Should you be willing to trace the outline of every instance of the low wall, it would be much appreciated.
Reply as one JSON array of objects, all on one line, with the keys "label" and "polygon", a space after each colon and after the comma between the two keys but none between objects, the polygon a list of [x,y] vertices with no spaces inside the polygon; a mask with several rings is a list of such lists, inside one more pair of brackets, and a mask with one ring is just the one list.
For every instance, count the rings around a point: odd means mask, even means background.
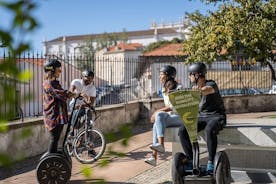
[{"label": "low wall", "polygon": [[[22,122],[14,122],[9,124],[7,133],[0,133],[0,152],[8,153],[14,161],[25,157],[30,157],[38,155],[42,153],[47,149],[49,141],[49,133],[45,129],[43,123],[42,118],[35,118]],[[127,104],[121,104],[97,108],[97,112],[101,115],[97,121],[96,126],[101,129],[104,133],[117,132],[120,126],[129,123],[144,123],[148,124],[150,116],[155,110],[163,106],[163,102],[161,98],[148,100],[130,102]],[[225,106],[228,113],[238,113],[255,112],[276,111],[276,95],[257,95],[255,96],[234,96],[224,97]],[[27,136],[25,135],[31,134],[31,136]],[[26,138],[21,138],[25,136],[26,136]]]},{"label": "low wall", "polygon": [[226,110],[227,114],[245,113],[254,112],[262,112],[275,111],[276,109],[276,95],[274,94],[265,94],[261,95],[247,95],[235,96],[231,96],[223,97]]},{"label": "low wall", "polygon": [[[8,125],[8,132],[0,134],[0,153],[5,153],[11,156],[11,160],[19,160],[25,157],[30,157],[38,155],[46,151],[50,140],[49,132],[45,128],[43,122],[42,117],[38,118],[34,118],[27,120],[23,122],[13,122]],[[112,106],[97,108],[97,112],[100,116],[96,123],[96,127],[100,128],[104,133],[114,132],[118,131],[121,126],[125,124],[133,123],[137,121],[139,117],[139,102],[131,102],[127,104],[112,105]]]}]

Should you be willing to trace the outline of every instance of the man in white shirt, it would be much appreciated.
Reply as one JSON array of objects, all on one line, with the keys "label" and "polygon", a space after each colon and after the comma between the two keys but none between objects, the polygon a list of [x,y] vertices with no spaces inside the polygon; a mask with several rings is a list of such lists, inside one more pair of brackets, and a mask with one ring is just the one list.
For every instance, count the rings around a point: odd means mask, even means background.
[{"label": "man in white shirt", "polygon": [[[86,113],[87,113],[88,120],[89,122],[92,118],[92,113],[90,109],[86,112],[85,107],[89,106],[87,105],[93,106],[96,98],[96,89],[94,85],[93,86],[94,73],[90,70],[86,70],[82,72],[82,76],[81,79],[75,79],[71,82],[70,91],[76,94],[80,94],[83,98],[81,99],[77,99],[74,109],[73,110],[73,106],[74,104],[76,99],[74,97],[71,101],[69,105],[72,112],[71,123],[72,129],[69,136],[74,136],[74,129],[82,128],[83,122],[81,122],[81,117]],[[89,150],[89,155],[93,156],[94,150]]]},{"label": "man in white shirt", "polygon": [[[77,100],[75,108],[77,109],[81,106],[85,106],[83,100],[85,100],[85,102],[93,106],[96,98],[96,89],[94,85],[93,86],[94,73],[90,70],[86,70],[82,72],[82,75],[81,79],[75,79],[71,82],[70,91],[76,93],[76,94],[80,94],[84,97],[83,98],[82,100],[79,99]],[[72,108],[74,103],[75,99],[73,98],[70,103],[70,108]]]}]

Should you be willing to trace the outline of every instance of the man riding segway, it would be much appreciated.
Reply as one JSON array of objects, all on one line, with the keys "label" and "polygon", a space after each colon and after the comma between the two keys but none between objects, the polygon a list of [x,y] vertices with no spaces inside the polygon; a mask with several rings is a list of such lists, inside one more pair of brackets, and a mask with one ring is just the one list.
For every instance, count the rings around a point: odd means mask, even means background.
[{"label": "man riding segway", "polygon": [[[206,64],[199,62],[190,65],[188,69],[189,73],[189,78],[192,84],[192,89],[178,91],[169,94],[170,101],[182,119],[184,124],[179,130],[179,135],[182,147],[185,153],[180,152],[174,153],[172,164],[172,179],[174,184],[183,184],[188,181],[200,180],[204,182],[208,182],[220,184],[229,184],[231,181],[230,163],[227,155],[225,151],[216,152],[217,148],[217,136],[226,124],[226,117],[224,104],[217,85],[214,80],[206,80],[205,76],[207,72]],[[205,129],[205,133],[208,153],[208,161],[207,165],[199,165],[199,155],[198,132]]]},{"label": "man riding segway", "polygon": [[[224,105],[223,100],[219,92],[218,86],[215,81],[206,79],[205,76],[207,72],[206,64],[199,62],[190,65],[188,69],[189,74],[189,78],[192,84],[192,89],[199,90],[201,93],[201,100],[199,104],[198,123],[198,132],[205,129],[205,133],[207,145],[208,153],[207,173],[211,175],[213,174],[214,166],[214,159],[216,154],[217,144],[217,135],[223,128],[226,124],[226,117]],[[188,168],[192,168],[192,158],[193,160],[192,147],[188,133],[185,127],[181,127],[179,130],[179,135],[182,147],[185,152],[187,157],[190,161],[187,166]]]}]

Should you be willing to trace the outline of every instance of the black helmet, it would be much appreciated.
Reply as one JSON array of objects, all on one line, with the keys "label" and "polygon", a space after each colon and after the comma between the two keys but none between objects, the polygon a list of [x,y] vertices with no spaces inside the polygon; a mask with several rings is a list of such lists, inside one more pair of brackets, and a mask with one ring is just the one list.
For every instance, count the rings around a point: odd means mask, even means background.
[{"label": "black helmet", "polygon": [[90,70],[85,70],[82,72],[82,76],[85,77],[93,77],[94,79],[94,72]]},{"label": "black helmet", "polygon": [[205,64],[201,62],[197,62],[193,63],[189,66],[188,71],[190,74],[194,74],[197,73],[201,76],[205,76],[205,75],[207,72],[207,68]]},{"label": "black helmet", "polygon": [[54,72],[55,70],[55,68],[61,67],[61,62],[56,59],[51,59],[47,60],[44,64],[44,70],[45,72],[52,71]]},{"label": "black helmet", "polygon": [[173,78],[174,79],[176,75],[176,71],[175,67],[174,67],[170,65],[166,65],[164,67],[163,65],[160,69],[160,72],[162,72],[166,74],[166,75],[169,79]]}]

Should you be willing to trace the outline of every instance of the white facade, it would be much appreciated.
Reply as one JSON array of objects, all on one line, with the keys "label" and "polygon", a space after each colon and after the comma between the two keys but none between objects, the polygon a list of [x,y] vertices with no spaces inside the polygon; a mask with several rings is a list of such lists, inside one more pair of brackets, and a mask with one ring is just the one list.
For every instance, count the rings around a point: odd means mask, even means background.
[{"label": "white facade", "polygon": [[[173,24],[169,24],[165,25],[165,24],[158,25],[154,23],[148,30],[133,31],[125,32],[128,37],[128,43],[140,43],[144,46],[148,45],[155,42],[165,40],[171,40],[175,38],[186,39],[188,34],[188,25],[187,21],[182,21],[182,23]],[[79,48],[82,47],[87,40],[95,38],[99,38],[102,34],[92,34],[90,35],[64,36],[48,41],[43,41],[43,51],[45,55],[63,55],[65,58],[70,55],[74,55],[79,53]],[[121,34],[124,32],[119,32],[115,34]]]}]

